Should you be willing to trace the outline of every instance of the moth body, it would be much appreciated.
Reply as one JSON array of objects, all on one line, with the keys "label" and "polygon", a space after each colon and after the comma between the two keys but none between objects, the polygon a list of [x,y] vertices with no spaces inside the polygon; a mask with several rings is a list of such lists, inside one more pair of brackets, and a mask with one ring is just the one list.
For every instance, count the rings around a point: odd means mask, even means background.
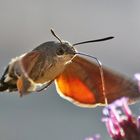
[{"label": "moth body", "polygon": [[[40,45],[34,49],[32,51],[15,58],[16,59],[12,59],[2,77],[0,83],[1,81],[0,87],[1,91],[4,90],[14,91],[17,90],[22,94],[25,94],[29,92],[35,91],[37,87],[37,84],[44,84],[49,82],[53,80],[58,76],[64,71],[66,65],[71,62],[72,59],[75,55],[76,50],[75,50],[69,42],[65,42],[65,41],[61,43],[60,42],[50,41],[51,42],[46,42]],[[21,82],[22,79],[22,84]],[[22,90],[21,88],[22,85]]]}]

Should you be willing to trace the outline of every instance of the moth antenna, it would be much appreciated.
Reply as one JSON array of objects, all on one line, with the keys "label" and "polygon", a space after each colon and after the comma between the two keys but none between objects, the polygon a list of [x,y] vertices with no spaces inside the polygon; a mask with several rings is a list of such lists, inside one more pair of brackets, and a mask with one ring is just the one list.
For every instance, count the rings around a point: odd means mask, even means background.
[{"label": "moth antenna", "polygon": [[85,41],[73,44],[73,46],[79,45],[82,44],[90,43],[95,42],[99,42],[109,40],[115,38],[112,36],[104,38],[93,40]]},{"label": "moth antenna", "polygon": [[57,38],[60,42],[62,45],[62,41],[58,36],[57,34],[56,36],[56,34],[52,28],[50,29],[53,36]]},{"label": "moth antenna", "polygon": [[87,54],[76,52],[76,54],[77,54],[89,57],[96,60],[99,67],[100,74],[101,78],[102,87],[102,91],[105,101],[106,106],[108,103],[106,95],[105,86],[104,76],[102,64],[99,60],[99,59],[93,56]]}]

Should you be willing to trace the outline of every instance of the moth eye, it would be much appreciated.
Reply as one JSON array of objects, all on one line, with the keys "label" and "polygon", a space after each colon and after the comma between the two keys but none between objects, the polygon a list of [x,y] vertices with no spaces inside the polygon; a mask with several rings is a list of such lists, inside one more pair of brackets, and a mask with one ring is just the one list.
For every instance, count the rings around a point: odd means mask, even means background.
[{"label": "moth eye", "polygon": [[64,54],[64,50],[61,48],[59,48],[56,52],[57,55],[63,55]]}]

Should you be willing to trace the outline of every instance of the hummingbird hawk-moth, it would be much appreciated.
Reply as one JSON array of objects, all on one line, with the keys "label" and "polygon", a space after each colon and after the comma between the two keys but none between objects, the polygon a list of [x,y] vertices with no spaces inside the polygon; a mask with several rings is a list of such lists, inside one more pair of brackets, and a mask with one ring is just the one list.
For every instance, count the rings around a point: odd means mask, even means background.
[{"label": "hummingbird hawk-moth", "polygon": [[[86,43],[103,41],[108,40],[114,37],[110,37],[94,40],[86,41],[78,43],[73,44],[73,45],[66,41],[61,40],[54,32],[55,31],[51,30],[52,34],[59,40],[57,41],[52,41],[46,42],[40,45],[31,51],[22,55],[11,60],[4,72],[0,80],[0,92],[8,90],[10,92],[14,91],[18,91],[21,96],[26,95],[32,92],[38,92],[47,88],[51,83],[55,81],[56,88],[59,95],[64,98],[81,107],[94,107],[98,105],[102,105],[113,102],[115,100],[124,96],[129,98],[129,101],[132,102],[136,100],[140,95],[138,87],[137,82],[132,80],[101,65],[100,61],[96,58],[88,55],[77,52],[74,46]],[[97,63],[91,61],[81,56],[82,55],[88,56],[96,59]]]}]

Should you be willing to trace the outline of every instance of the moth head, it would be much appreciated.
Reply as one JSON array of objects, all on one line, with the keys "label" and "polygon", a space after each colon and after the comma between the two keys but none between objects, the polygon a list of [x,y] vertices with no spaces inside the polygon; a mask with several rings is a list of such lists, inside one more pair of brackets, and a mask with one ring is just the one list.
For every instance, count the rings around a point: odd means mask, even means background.
[{"label": "moth head", "polygon": [[71,61],[71,59],[75,56],[76,52],[76,50],[73,46],[72,44],[67,41],[64,41],[57,36],[53,30],[54,29],[51,29],[51,33],[57,38],[59,42],[53,42],[56,43],[55,47],[51,49],[54,49],[54,53],[56,53],[54,55],[58,58],[60,59],[61,62],[61,59],[67,62]]}]

